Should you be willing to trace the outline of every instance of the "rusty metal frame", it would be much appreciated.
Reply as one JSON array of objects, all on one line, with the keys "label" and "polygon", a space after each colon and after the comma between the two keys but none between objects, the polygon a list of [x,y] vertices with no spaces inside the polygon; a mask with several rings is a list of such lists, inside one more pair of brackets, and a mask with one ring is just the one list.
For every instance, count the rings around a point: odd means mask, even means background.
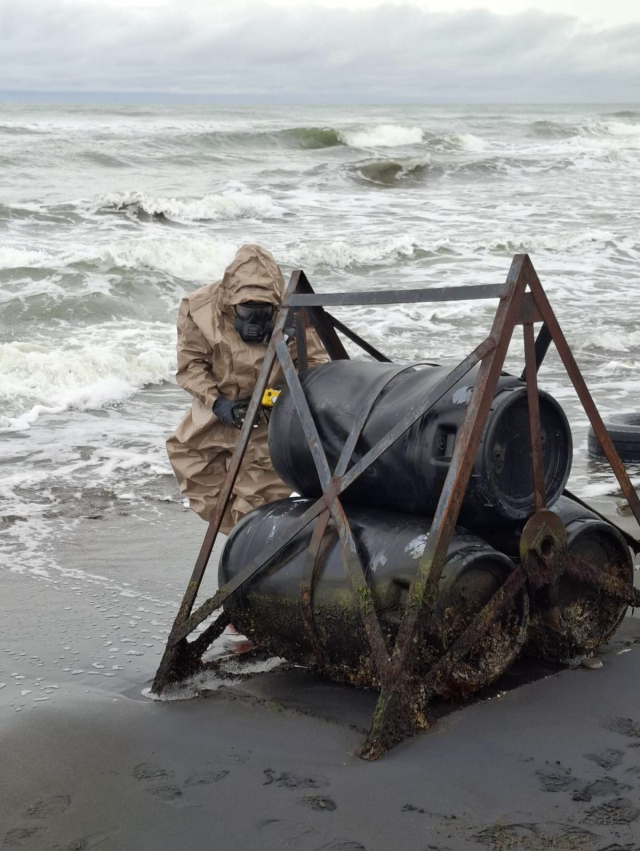
[{"label": "rusty metal frame", "polygon": [[[603,423],[528,255],[514,256],[505,284],[423,289],[316,294],[301,269],[291,276],[232,460],[153,685],[156,693],[202,667],[202,655],[230,622],[223,612],[192,641],[187,639],[254,575],[274,562],[281,550],[306,527],[315,522],[301,581],[301,610],[305,627],[318,659],[323,655],[314,631],[312,599],[324,534],[330,520],[339,536],[345,571],[355,591],[381,693],[362,756],[371,760],[429,724],[428,707],[437,685],[475,645],[526,584],[551,586],[564,570],[579,574],[581,580],[618,600],[638,606],[640,593],[627,583],[574,565],[566,553],[564,530],[555,528],[557,516],[547,512],[537,382],[537,373],[553,341],[635,518],[640,524],[640,501]],[[306,367],[306,327],[314,327],[332,360],[349,358],[337,330],[378,361],[390,360],[324,309],[334,306],[451,301],[496,298],[500,299],[490,334],[445,377],[355,464],[349,465],[368,415],[390,377],[375,388],[348,436],[335,469],[331,470],[284,335],[291,312],[298,342],[298,370]],[[416,675],[414,649],[432,617],[443,566],[514,329],[523,325],[527,392],[535,510],[525,527],[521,542],[521,562],[485,607],[425,675]],[[477,364],[479,369],[423,554],[409,592],[407,605],[393,648],[387,647],[340,495],[446,393]],[[276,361],[282,369],[315,464],[323,493],[289,530],[288,538],[268,548],[193,612],[195,601],[251,435],[251,426]],[[534,338],[534,323],[543,323],[538,338]]]}]

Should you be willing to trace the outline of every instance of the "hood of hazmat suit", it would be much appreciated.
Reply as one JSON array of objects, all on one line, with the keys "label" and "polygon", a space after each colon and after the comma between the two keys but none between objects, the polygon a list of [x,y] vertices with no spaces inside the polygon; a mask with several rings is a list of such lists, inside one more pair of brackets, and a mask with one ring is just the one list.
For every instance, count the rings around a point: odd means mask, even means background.
[{"label": "hood of hazmat suit", "polygon": [[[212,408],[219,395],[232,401],[251,398],[268,346],[268,340],[258,343],[244,343],[235,327],[235,305],[249,301],[266,302],[280,308],[286,287],[281,271],[271,253],[258,245],[243,245],[224,273],[221,280],[203,287],[183,298],[178,314],[177,383],[193,396],[191,409],[167,442],[168,455],[182,493],[189,501],[190,507],[208,521],[213,511],[239,435],[238,429],[223,423],[213,414]],[[263,414],[260,426],[253,429],[247,451],[221,529],[226,534],[243,515],[255,508],[289,495],[290,491],[273,470],[268,452],[266,419]],[[307,329],[308,362],[310,367],[326,361],[328,357],[315,332]],[[269,381],[270,386],[285,382],[277,363]],[[298,360],[295,340],[288,344],[293,361]]]}]

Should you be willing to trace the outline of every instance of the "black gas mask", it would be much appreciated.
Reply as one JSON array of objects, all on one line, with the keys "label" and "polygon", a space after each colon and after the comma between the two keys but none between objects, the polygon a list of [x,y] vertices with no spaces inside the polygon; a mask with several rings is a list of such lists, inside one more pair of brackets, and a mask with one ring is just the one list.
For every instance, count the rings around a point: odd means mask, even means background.
[{"label": "black gas mask", "polygon": [[235,305],[235,311],[236,317],[234,323],[235,328],[243,341],[250,344],[255,343],[261,343],[268,340],[272,334],[275,306],[266,302],[248,301]]}]

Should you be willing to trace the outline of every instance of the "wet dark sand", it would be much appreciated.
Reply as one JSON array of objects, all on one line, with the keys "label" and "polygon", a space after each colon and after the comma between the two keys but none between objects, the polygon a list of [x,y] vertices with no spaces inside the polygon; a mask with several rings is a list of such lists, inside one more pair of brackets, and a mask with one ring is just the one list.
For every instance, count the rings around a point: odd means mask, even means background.
[{"label": "wet dark sand", "polygon": [[2,571],[0,614],[0,722],[0,846],[9,849],[124,849],[128,851],[290,849],[297,851],[414,851],[472,849],[640,849],[640,620],[628,618],[605,653],[601,671],[566,670],[447,715],[429,732],[399,747],[376,764],[363,762],[357,755],[374,696],[326,684],[303,672],[262,674],[251,681],[188,701],[153,702],[140,695],[153,673],[205,527],[183,512],[166,510],[155,525],[132,516],[85,521],[59,545],[60,561],[84,573],[41,578]]}]

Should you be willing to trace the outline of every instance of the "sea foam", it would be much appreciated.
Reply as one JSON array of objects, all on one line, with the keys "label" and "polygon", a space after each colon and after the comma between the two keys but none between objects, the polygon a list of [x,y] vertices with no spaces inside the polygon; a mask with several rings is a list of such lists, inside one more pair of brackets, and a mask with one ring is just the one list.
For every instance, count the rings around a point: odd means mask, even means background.
[{"label": "sea foam", "polygon": [[346,145],[353,147],[365,148],[370,147],[391,147],[420,144],[423,140],[424,135],[422,129],[416,126],[410,127],[387,124],[383,124],[369,129],[340,131],[339,136]]},{"label": "sea foam", "polygon": [[160,323],[141,323],[128,327],[122,323],[107,323],[78,330],[62,344],[12,341],[0,344],[0,397],[3,413],[0,417],[0,431],[17,431],[28,429],[42,414],[56,414],[72,408],[79,410],[98,409],[122,402],[146,386],[170,380],[175,370],[174,333],[173,326]]},{"label": "sea foam", "polygon": [[300,245],[280,251],[277,256],[285,263],[306,268],[326,267],[340,269],[345,269],[356,266],[379,265],[391,264],[401,258],[413,256],[418,246],[411,236],[402,236],[368,243],[356,243],[339,240],[324,243]]},{"label": "sea foam", "polygon": [[197,198],[165,197],[135,191],[106,193],[88,202],[83,202],[79,205],[95,213],[124,213],[131,217],[138,217],[143,214],[149,217],[161,217],[178,222],[215,221],[228,221],[238,219],[260,219],[281,217],[285,211],[272,200],[268,195],[238,191],[210,194]]}]

